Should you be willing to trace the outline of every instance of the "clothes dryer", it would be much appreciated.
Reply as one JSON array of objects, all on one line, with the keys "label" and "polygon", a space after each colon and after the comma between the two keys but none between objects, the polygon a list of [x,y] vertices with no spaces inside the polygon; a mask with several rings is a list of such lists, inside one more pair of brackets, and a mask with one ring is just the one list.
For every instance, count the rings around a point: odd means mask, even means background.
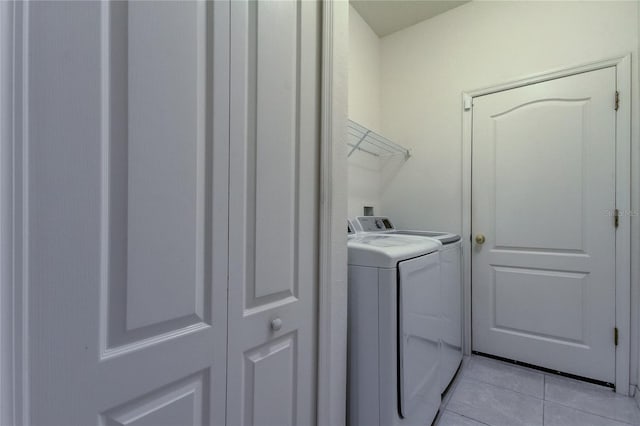
[{"label": "clothes dryer", "polygon": [[398,230],[387,216],[361,216],[352,221],[352,226],[357,233],[378,233],[396,235],[409,235],[420,236],[439,240],[442,244],[440,259],[442,276],[441,281],[440,296],[442,303],[441,317],[442,321],[440,373],[440,388],[443,393],[453,379],[461,363],[463,356],[462,351],[463,329],[462,322],[463,309],[462,241],[460,235],[444,232],[409,230]]},{"label": "clothes dryer", "polygon": [[440,358],[439,349],[440,327],[440,242],[414,236],[378,235],[357,234],[348,239],[348,268],[349,306],[348,355],[349,365],[348,408],[350,425],[384,426],[391,425],[431,425],[439,409],[441,399],[438,379]]}]

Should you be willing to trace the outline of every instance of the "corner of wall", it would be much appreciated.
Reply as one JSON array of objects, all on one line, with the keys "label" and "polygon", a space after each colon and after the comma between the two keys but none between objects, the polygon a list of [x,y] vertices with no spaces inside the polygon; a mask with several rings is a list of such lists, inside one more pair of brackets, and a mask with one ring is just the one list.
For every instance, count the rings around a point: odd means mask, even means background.
[{"label": "corner of wall", "polygon": [[[376,131],[380,131],[381,119],[380,92],[380,39],[360,15],[354,7],[350,5],[349,10],[349,43],[348,112],[349,118],[368,128]],[[357,151],[348,160],[348,216],[353,217],[362,214],[363,206],[372,206],[378,214],[380,207],[380,165],[378,159],[363,152]]]}]

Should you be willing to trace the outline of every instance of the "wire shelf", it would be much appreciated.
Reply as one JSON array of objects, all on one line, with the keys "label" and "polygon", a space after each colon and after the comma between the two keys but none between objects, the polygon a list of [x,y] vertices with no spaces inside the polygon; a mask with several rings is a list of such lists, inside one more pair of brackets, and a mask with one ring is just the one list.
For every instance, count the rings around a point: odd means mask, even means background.
[{"label": "wire shelf", "polygon": [[348,120],[348,137],[347,146],[349,147],[348,158],[356,151],[361,151],[377,157],[384,157],[398,155],[402,155],[407,159],[411,156],[408,149],[361,125],[351,120]]}]

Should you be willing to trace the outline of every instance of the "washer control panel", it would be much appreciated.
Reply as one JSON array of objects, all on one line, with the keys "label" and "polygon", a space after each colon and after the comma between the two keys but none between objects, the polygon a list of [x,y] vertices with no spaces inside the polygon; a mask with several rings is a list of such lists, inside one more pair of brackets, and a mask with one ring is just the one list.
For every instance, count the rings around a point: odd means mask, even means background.
[{"label": "washer control panel", "polygon": [[390,231],[396,229],[387,217],[377,216],[360,216],[356,219],[363,232]]}]

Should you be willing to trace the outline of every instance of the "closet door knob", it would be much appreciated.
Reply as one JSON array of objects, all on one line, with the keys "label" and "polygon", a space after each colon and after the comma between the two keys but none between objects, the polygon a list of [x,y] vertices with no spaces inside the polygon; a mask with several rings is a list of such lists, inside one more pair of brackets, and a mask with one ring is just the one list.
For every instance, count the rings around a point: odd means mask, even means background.
[{"label": "closet door knob", "polygon": [[282,325],[282,321],[280,318],[276,318],[272,320],[271,320],[270,324],[271,328],[273,331],[277,331],[281,329]]},{"label": "closet door knob", "polygon": [[480,245],[485,243],[486,240],[484,235],[482,234],[477,234],[475,238],[476,243]]}]

